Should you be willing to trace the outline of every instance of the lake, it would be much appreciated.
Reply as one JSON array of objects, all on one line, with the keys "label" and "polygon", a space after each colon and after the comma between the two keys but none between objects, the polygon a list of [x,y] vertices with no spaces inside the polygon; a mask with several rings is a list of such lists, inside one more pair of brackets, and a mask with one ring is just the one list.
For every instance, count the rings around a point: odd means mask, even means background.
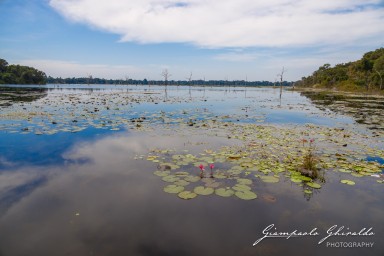
[{"label": "lake", "polygon": [[[373,112],[362,121],[365,113],[360,115],[361,105],[342,104],[344,98],[324,99],[293,90],[283,90],[282,97],[278,88],[145,86],[117,85],[53,85],[31,86],[0,86],[0,255],[268,255],[383,255],[384,217],[383,169],[384,165],[384,113],[376,110],[383,106],[383,99],[377,98],[369,100]],[[254,243],[264,236],[263,232],[272,235]],[[357,102],[367,101],[358,97]],[[339,233],[327,238],[328,234]]]}]

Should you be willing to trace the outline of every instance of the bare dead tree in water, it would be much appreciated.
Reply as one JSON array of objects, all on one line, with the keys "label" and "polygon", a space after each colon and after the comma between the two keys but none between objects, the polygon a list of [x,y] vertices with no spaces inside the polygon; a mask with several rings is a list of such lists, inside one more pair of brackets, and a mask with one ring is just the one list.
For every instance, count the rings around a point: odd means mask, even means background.
[{"label": "bare dead tree in water", "polygon": [[190,76],[186,78],[188,80],[189,90],[189,94],[191,98],[191,86],[192,72],[190,72]]},{"label": "bare dead tree in water", "polygon": [[282,95],[283,81],[283,76],[285,72],[286,71],[284,67],[283,66],[281,73],[277,75],[280,79],[280,97],[279,95],[280,101],[280,106],[281,104]]},{"label": "bare dead tree in water", "polygon": [[169,69],[164,69],[161,74],[163,76],[164,80],[164,85],[167,86],[168,84],[168,80],[171,75],[168,70]]},{"label": "bare dead tree in water", "polygon": [[204,75],[203,81],[204,95],[205,98],[205,77]]},{"label": "bare dead tree in water", "polygon": [[90,85],[90,81],[91,82],[93,78],[91,74],[87,74],[87,85]]},{"label": "bare dead tree in water", "polygon": [[247,96],[247,76],[246,74],[245,83],[244,81],[245,95],[245,99]]},{"label": "bare dead tree in water", "polygon": [[163,70],[161,74],[162,75],[164,79],[165,89],[165,97],[167,101],[167,90],[168,80],[171,75],[168,70],[167,68]]}]

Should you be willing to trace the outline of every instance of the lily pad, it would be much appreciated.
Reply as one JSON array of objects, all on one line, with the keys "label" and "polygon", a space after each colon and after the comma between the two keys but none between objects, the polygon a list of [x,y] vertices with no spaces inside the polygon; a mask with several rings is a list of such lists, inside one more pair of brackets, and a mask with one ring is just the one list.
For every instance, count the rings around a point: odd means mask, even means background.
[{"label": "lily pad", "polygon": [[365,176],[359,173],[351,173],[352,176],[357,177],[359,178]]},{"label": "lily pad", "polygon": [[216,178],[219,179],[223,179],[227,178],[227,176],[223,174],[222,174],[217,173],[213,175],[215,179]]},{"label": "lily pad", "polygon": [[237,181],[239,184],[250,185],[252,184],[252,180],[250,179],[246,179],[240,178],[238,179],[237,180]]},{"label": "lily pad", "polygon": [[180,171],[181,172],[176,172],[175,175],[180,177],[184,176],[188,176],[190,174],[188,172],[184,172]]},{"label": "lily pad", "polygon": [[238,198],[245,200],[252,200],[257,198],[257,196],[254,192],[250,191],[242,190],[244,191],[236,191],[235,194]]},{"label": "lily pad", "polygon": [[168,171],[155,171],[154,174],[160,177],[164,177],[169,175],[171,173]]},{"label": "lily pad", "polygon": [[213,194],[214,190],[213,188],[207,187],[199,186],[194,188],[194,193],[201,195],[208,195]]},{"label": "lily pad", "polygon": [[191,183],[185,180],[179,180],[173,183],[176,185],[181,186],[186,186],[190,184]]},{"label": "lily pad", "polygon": [[355,182],[350,180],[345,180],[347,179],[339,181],[344,184],[351,185],[355,185]]},{"label": "lily pad", "polygon": [[300,183],[303,181],[301,179],[295,176],[293,177],[291,177],[291,181],[295,183]]},{"label": "lily pad", "polygon": [[312,190],[306,189],[304,191],[305,194],[311,194],[314,192],[310,191]]},{"label": "lily pad", "polygon": [[321,187],[321,185],[317,183],[311,182],[307,182],[306,185],[308,185],[308,186],[316,189],[320,189]]},{"label": "lily pad", "polygon": [[182,199],[187,200],[195,198],[197,195],[196,193],[189,191],[182,191],[184,192],[180,192],[178,195],[178,197],[180,197]]},{"label": "lily pad", "polygon": [[176,193],[174,194],[182,192],[184,189],[184,187],[183,186],[173,185],[169,185],[165,187],[164,188],[163,190],[168,193]]},{"label": "lily pad", "polygon": [[234,193],[234,191],[230,189],[220,188],[219,188],[215,190],[215,194],[219,196],[225,197],[229,197],[233,195]]},{"label": "lily pad", "polygon": [[243,184],[237,184],[231,188],[234,190],[239,191],[250,191],[251,189],[252,188],[248,186]]},{"label": "lily pad", "polygon": [[186,176],[184,179],[185,181],[192,182],[196,182],[200,180],[201,178],[197,176],[193,176],[189,175],[190,176]]},{"label": "lily pad", "polygon": [[162,178],[162,180],[166,182],[174,182],[179,180],[179,178],[173,175],[169,175]]},{"label": "lily pad", "polygon": [[279,182],[279,178],[278,178],[274,176],[260,176],[260,177],[263,182],[270,183],[275,183]]}]

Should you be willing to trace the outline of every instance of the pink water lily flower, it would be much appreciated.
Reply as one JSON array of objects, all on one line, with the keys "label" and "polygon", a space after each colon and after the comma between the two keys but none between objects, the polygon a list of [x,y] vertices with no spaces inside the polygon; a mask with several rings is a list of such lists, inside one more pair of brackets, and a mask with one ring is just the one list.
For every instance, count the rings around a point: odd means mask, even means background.
[{"label": "pink water lily flower", "polygon": [[206,170],[205,169],[203,165],[201,164],[200,163],[199,167],[201,170],[202,171]]},{"label": "pink water lily flower", "polygon": [[211,170],[214,168],[214,164],[212,162],[209,166]]}]

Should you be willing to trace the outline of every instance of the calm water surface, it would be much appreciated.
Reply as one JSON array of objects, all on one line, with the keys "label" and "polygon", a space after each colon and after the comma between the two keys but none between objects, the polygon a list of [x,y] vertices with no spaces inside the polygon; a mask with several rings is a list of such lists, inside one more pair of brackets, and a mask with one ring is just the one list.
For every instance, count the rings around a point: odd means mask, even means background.
[{"label": "calm water surface", "polygon": [[[165,93],[164,87],[116,86],[64,86],[50,85],[26,99],[14,94],[0,100],[0,114],[0,255],[383,255],[384,216],[383,185],[368,177],[361,177],[355,186],[340,185],[339,180],[342,174],[334,172],[326,175],[326,184],[309,196],[288,179],[275,184],[255,181],[257,200],[243,201],[236,197],[200,196],[189,201],[163,192],[164,182],[153,174],[157,165],[139,157],[156,148],[170,148],[178,152],[185,150],[196,151],[236,144],[240,142],[206,135],[203,131],[190,134],[177,131],[163,124],[186,123],[201,119],[220,119],[233,123],[260,123],[270,125],[302,126],[309,124],[346,129],[371,135],[372,131],[355,122],[353,118],[318,108],[308,99],[295,92],[284,91],[282,101],[279,100],[279,91],[271,88],[237,88],[169,87]],[[279,232],[309,232],[316,227],[319,235],[291,238],[269,238],[252,247],[254,242],[263,236],[262,230],[273,223]],[[345,226],[344,231],[359,231],[363,228],[372,228],[375,236],[333,237],[321,244],[317,243],[327,235],[326,231],[333,225]],[[331,248],[326,242],[354,242],[374,243],[373,248]],[[377,146],[383,149],[383,139],[379,133]]]}]

